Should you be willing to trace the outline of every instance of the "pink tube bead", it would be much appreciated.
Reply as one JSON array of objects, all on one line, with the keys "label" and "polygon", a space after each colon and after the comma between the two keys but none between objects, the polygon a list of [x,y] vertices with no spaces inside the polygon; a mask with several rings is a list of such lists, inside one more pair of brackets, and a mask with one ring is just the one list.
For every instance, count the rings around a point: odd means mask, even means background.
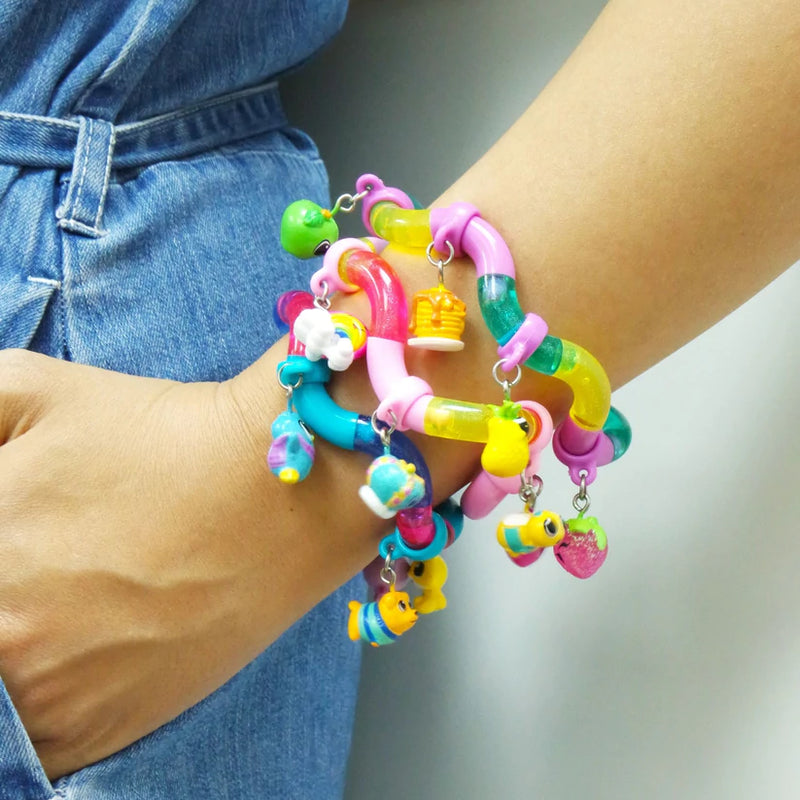
[{"label": "pink tube bead", "polygon": [[314,307],[314,297],[305,291],[295,290],[284,293],[278,300],[277,308],[280,319],[289,326],[289,341],[287,353],[291,355],[305,355],[305,345],[294,337],[294,322],[302,311]]},{"label": "pink tube bead", "polygon": [[311,291],[317,296],[323,295],[326,288],[329,295],[335,291],[350,293],[357,291],[359,287],[345,281],[342,276],[340,265],[342,258],[351,251],[363,251],[372,252],[368,243],[356,238],[347,238],[339,240],[330,246],[323,258],[322,267],[313,274],[309,283]]},{"label": "pink tube bead", "polygon": [[409,430],[424,431],[424,421],[425,411],[432,397],[432,389],[425,381],[418,377],[409,375],[405,364],[403,344],[393,340],[370,336],[367,343],[367,364],[370,381],[377,397],[381,401],[377,413],[378,417],[389,424],[395,423],[398,430]]},{"label": "pink tube bead", "polygon": [[431,517],[431,506],[413,507],[398,513],[396,520],[397,528],[404,542],[410,547],[416,549],[423,549],[431,544],[435,535],[435,527]]},{"label": "pink tube bead", "polygon": [[471,220],[480,217],[480,213],[476,206],[469,203],[458,202],[446,207],[430,209],[430,224],[432,237],[436,251],[445,255],[448,251],[447,242],[454,248],[454,257],[461,257],[465,254],[462,246],[464,233]]},{"label": "pink tube bead", "polygon": [[[510,479],[499,479],[482,469],[471,482],[463,493],[460,502],[463,513],[468,519],[481,519],[485,517],[508,495],[519,491],[520,485],[520,480],[518,476]],[[504,484],[510,481],[514,487]]]},{"label": "pink tube bead", "polygon": [[364,290],[370,303],[371,321],[367,343],[367,363],[370,380],[374,390],[381,403],[378,409],[378,417],[390,424],[395,423],[398,429],[423,431],[425,410],[432,397],[431,387],[422,379],[408,375],[404,355],[404,349],[407,337],[408,313],[406,297],[398,277],[389,264],[377,254],[363,249],[347,252],[344,264],[345,278],[353,285]]},{"label": "pink tube bead", "polygon": [[565,452],[575,455],[582,455],[592,451],[599,436],[599,431],[589,431],[577,425],[570,417],[566,417],[559,426],[558,431],[558,435],[559,443],[563,448]]},{"label": "pink tube bead", "polygon": [[364,241],[368,242],[370,246],[375,252],[379,254],[387,247],[389,243],[387,241],[376,236],[370,236],[368,237],[364,237]]},{"label": "pink tube bead", "polygon": [[405,345],[408,335],[408,310],[406,297],[399,279],[389,264],[378,254],[363,250],[348,252],[344,262],[344,276],[347,281],[365,291],[370,304],[372,319],[369,328],[370,336],[392,339]]},{"label": "pink tube bead", "polygon": [[539,316],[533,313],[528,313],[520,326],[506,343],[498,347],[497,353],[503,359],[502,370],[509,371],[528,359],[541,344],[548,332],[547,323]]},{"label": "pink tube bead", "polygon": [[402,208],[413,209],[414,205],[412,200],[401,190],[393,187],[386,187],[383,181],[375,175],[367,173],[359,177],[356,182],[356,192],[369,191],[362,201],[362,220],[366,230],[372,235],[376,235],[371,225],[370,218],[372,208],[379,202],[391,202]]},{"label": "pink tube bead", "polygon": [[483,219],[473,218],[465,228],[462,240],[462,246],[465,253],[471,258],[475,265],[478,278],[488,274],[503,274],[515,279],[514,262],[508,247],[497,231]]}]

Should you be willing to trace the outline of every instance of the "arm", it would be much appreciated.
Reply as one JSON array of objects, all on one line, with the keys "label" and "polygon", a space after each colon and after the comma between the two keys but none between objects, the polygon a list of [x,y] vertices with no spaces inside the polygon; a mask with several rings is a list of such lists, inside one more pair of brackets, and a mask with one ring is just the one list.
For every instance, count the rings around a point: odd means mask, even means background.
[{"label": "arm", "polygon": [[[60,774],[109,753],[155,727],[218,686],[331,589],[359,570],[373,555],[382,524],[354,498],[365,464],[359,456],[325,447],[308,482],[291,488],[280,486],[264,468],[269,421],[286,406],[273,369],[286,350],[280,342],[254,366],[229,384],[184,386],[121,376],[24,354],[3,353],[0,470],[0,523],[4,581],[0,589],[0,669],[50,773]],[[603,362],[616,386],[640,372],[726,314],[800,256],[797,224],[800,169],[795,143],[800,139],[798,45],[800,30],[794,2],[717,5],[614,0],[562,71],[507,135],[437,203],[469,199],[502,232],[516,256],[522,307],[542,314],[556,334],[583,344]],[[474,272],[448,268],[447,283],[474,309],[461,356],[427,357],[412,365],[443,396],[496,401],[497,389],[489,376],[495,349],[475,310]],[[424,442],[438,493],[444,496],[471,476],[478,453],[466,445]],[[375,406],[362,375],[354,371],[336,382],[341,404],[367,412]],[[431,284],[432,270],[425,260],[394,252],[392,258],[412,291]],[[525,393],[560,409],[568,399],[554,382],[529,376]],[[350,497],[346,521],[336,510]]]},{"label": "arm", "polygon": [[727,4],[613,0],[550,85],[495,147],[446,193],[445,198],[472,200],[507,238],[518,265],[523,306],[540,312],[563,336],[587,346],[606,367],[613,385],[618,387],[694,337],[736,307],[800,257],[797,216],[800,205],[800,159],[796,153],[800,127],[795,110],[800,91],[800,16],[792,2],[773,2],[758,8],[746,3]]}]

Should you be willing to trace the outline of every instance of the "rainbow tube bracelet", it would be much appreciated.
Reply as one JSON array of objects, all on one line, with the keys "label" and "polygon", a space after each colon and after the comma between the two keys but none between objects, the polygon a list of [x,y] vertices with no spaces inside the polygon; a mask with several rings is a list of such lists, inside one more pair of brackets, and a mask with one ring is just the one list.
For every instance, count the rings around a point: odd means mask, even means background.
[{"label": "rainbow tube bracelet", "polygon": [[[309,281],[310,293],[290,292],[279,300],[278,317],[290,327],[289,354],[278,370],[278,379],[287,393],[288,425],[273,425],[273,444],[268,462],[279,478],[289,452],[302,459],[312,432],[341,447],[360,450],[374,457],[359,496],[384,519],[396,516],[396,528],[382,540],[375,563],[364,571],[376,598],[369,604],[350,603],[349,636],[378,645],[390,643],[416,623],[417,616],[446,606],[442,588],[448,573],[440,552],[461,534],[462,514],[475,519],[488,515],[506,495],[519,494],[523,510],[503,516],[496,528],[497,542],[515,565],[528,567],[550,548],[561,566],[576,577],[587,578],[600,568],[607,555],[607,536],[595,517],[588,516],[588,486],[596,480],[598,468],[623,456],[631,442],[630,425],[610,403],[610,385],[603,367],[585,348],[551,334],[545,321],[534,312],[524,313],[517,299],[515,266],[508,246],[474,206],[460,202],[444,208],[418,209],[401,189],[388,187],[374,174],[359,177],[355,194],[343,194],[329,211],[306,199],[289,205],[282,220],[281,241],[286,250],[303,259],[322,255],[322,264]],[[437,397],[428,382],[408,372],[405,347],[452,351],[461,349],[466,305],[444,286],[444,269],[454,257],[468,257],[476,267],[480,310],[488,331],[498,343],[498,358],[490,372],[503,393],[499,403],[491,404]],[[434,511],[430,505],[430,475],[418,451],[401,432],[408,430],[436,437],[484,443],[480,471],[462,495],[460,509],[451,502]],[[572,501],[578,516],[567,520],[550,511],[534,511],[544,483],[537,473],[541,451],[550,443],[578,490]],[[331,370],[344,371],[357,357],[364,357],[377,405],[369,416],[338,408],[325,389]],[[532,399],[514,400],[510,394],[524,367],[568,384],[573,396],[568,416],[555,429],[547,409]],[[388,242],[421,252],[438,270],[439,284],[412,297],[411,310],[401,280],[381,254]],[[369,323],[329,309],[334,294],[364,291],[370,310]],[[368,237],[340,239],[335,214],[352,211],[360,201]],[[303,479],[311,467],[307,457],[303,469],[283,473],[293,480]],[[414,599],[401,588],[409,579],[422,590]],[[280,439],[287,426],[296,441]],[[448,253],[445,261],[433,254]]]}]

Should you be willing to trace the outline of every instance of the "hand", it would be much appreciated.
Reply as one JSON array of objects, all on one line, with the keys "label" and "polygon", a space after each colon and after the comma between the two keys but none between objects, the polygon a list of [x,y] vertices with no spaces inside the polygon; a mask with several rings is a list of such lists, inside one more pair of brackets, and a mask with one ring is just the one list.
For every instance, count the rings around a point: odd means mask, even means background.
[{"label": "hand", "polygon": [[108,755],[158,727],[215,689],[258,653],[316,599],[266,602],[266,543],[276,538],[265,525],[272,483],[262,460],[266,451],[244,424],[229,384],[185,384],[122,375],[19,351],[2,351],[0,363],[0,672],[49,776],[55,778]]},{"label": "hand", "polygon": [[[355,497],[365,466],[362,456],[317,442],[318,459],[309,479],[293,487],[277,482],[265,466],[270,422],[287,404],[274,376],[286,347],[280,342],[252,368],[226,384],[186,384],[123,375],[20,351],[0,352],[0,673],[50,778],[58,777],[109,755],[165,723],[213,691],[270,644],[303,613],[371,561],[386,524],[358,502],[342,516],[341,497]],[[473,474],[462,443],[456,443],[459,459],[439,440],[426,457],[439,476],[435,484],[442,499]],[[369,408],[375,401],[361,366],[336,379],[346,407]]]}]

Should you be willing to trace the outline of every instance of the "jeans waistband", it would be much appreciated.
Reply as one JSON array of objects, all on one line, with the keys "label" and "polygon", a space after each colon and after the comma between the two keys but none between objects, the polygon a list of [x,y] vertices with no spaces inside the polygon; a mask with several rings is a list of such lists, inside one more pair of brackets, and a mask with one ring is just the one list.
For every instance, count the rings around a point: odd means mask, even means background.
[{"label": "jeans waistband", "polygon": [[[189,108],[135,122],[118,125],[102,120],[87,120],[106,131],[105,137],[114,148],[107,160],[113,168],[143,167],[159,161],[190,156],[226,143],[281,127],[286,124],[278,93],[276,81],[267,84],[229,94]],[[86,125],[86,117],[63,119],[0,111],[0,163],[29,167],[67,169],[77,165],[77,153],[82,130]]]},{"label": "jeans waistband", "polygon": [[71,179],[66,197],[56,210],[57,224],[63,230],[94,238],[104,235],[102,224],[104,206],[112,169],[144,167],[162,161],[188,157],[231,142],[280,128],[286,124],[276,81],[267,84],[229,94],[195,106],[140,121],[118,125],[108,121],[85,116],[63,119],[5,112],[0,111],[0,163],[44,169],[71,170]]}]

